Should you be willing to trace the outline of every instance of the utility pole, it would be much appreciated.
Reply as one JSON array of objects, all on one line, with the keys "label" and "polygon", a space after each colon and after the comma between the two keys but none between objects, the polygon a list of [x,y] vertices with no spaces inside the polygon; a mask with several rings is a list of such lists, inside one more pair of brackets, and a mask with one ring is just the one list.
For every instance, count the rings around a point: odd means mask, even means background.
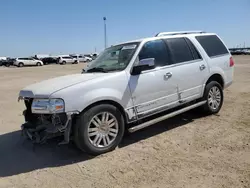
[{"label": "utility pole", "polygon": [[106,26],[106,17],[103,17],[104,25],[104,44],[105,50],[107,47],[107,39]]}]

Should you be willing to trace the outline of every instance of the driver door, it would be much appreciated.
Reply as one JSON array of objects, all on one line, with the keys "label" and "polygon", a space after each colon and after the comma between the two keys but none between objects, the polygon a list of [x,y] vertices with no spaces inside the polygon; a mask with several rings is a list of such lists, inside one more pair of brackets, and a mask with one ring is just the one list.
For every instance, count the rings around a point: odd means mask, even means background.
[{"label": "driver door", "polygon": [[153,69],[143,71],[137,75],[130,75],[129,85],[131,90],[132,98],[135,106],[137,117],[139,119],[168,109],[174,106],[178,105],[178,92],[176,79],[172,77],[172,68],[167,66],[171,63],[169,52],[165,43],[160,39],[152,41],[146,42],[142,48],[138,56],[138,61],[149,58],[155,58],[155,68]]}]

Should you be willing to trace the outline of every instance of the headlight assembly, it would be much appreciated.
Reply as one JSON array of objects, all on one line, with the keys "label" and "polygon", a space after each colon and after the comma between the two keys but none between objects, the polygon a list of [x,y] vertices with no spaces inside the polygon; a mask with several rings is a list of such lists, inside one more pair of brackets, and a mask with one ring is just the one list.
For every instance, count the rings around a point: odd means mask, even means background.
[{"label": "headlight assembly", "polygon": [[60,113],[64,112],[65,108],[65,105],[63,100],[61,99],[33,99],[31,110],[32,110],[32,113],[39,114],[47,114],[56,113]]}]

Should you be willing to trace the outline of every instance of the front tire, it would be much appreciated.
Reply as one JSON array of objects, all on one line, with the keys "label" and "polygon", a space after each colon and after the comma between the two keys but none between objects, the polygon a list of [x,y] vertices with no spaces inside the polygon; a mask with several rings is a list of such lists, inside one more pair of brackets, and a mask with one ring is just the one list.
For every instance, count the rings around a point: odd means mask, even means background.
[{"label": "front tire", "polygon": [[107,104],[102,104],[95,106],[84,112],[77,118],[76,122],[76,126],[74,132],[74,138],[75,142],[79,149],[93,155],[97,155],[105,153],[114,150],[122,140],[124,133],[125,126],[124,123],[124,119],[121,113],[115,106]]},{"label": "front tire", "polygon": [[211,82],[207,84],[205,90],[204,94],[203,99],[207,101],[205,105],[203,107],[204,111],[208,114],[215,114],[219,112],[223,104],[223,99],[224,99],[222,86],[217,82],[215,81],[211,81]]},{"label": "front tire", "polygon": [[39,62],[37,62],[36,64],[37,66],[41,66],[43,65]]}]

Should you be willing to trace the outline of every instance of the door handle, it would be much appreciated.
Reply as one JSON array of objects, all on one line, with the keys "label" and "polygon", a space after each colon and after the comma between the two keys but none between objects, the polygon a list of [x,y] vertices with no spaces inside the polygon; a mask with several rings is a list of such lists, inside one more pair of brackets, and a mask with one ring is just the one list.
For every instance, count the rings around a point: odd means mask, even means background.
[{"label": "door handle", "polygon": [[201,65],[200,66],[200,70],[203,70],[207,67],[203,64]]},{"label": "door handle", "polygon": [[170,72],[169,72],[165,74],[165,77],[168,78],[172,77],[172,73]]}]

